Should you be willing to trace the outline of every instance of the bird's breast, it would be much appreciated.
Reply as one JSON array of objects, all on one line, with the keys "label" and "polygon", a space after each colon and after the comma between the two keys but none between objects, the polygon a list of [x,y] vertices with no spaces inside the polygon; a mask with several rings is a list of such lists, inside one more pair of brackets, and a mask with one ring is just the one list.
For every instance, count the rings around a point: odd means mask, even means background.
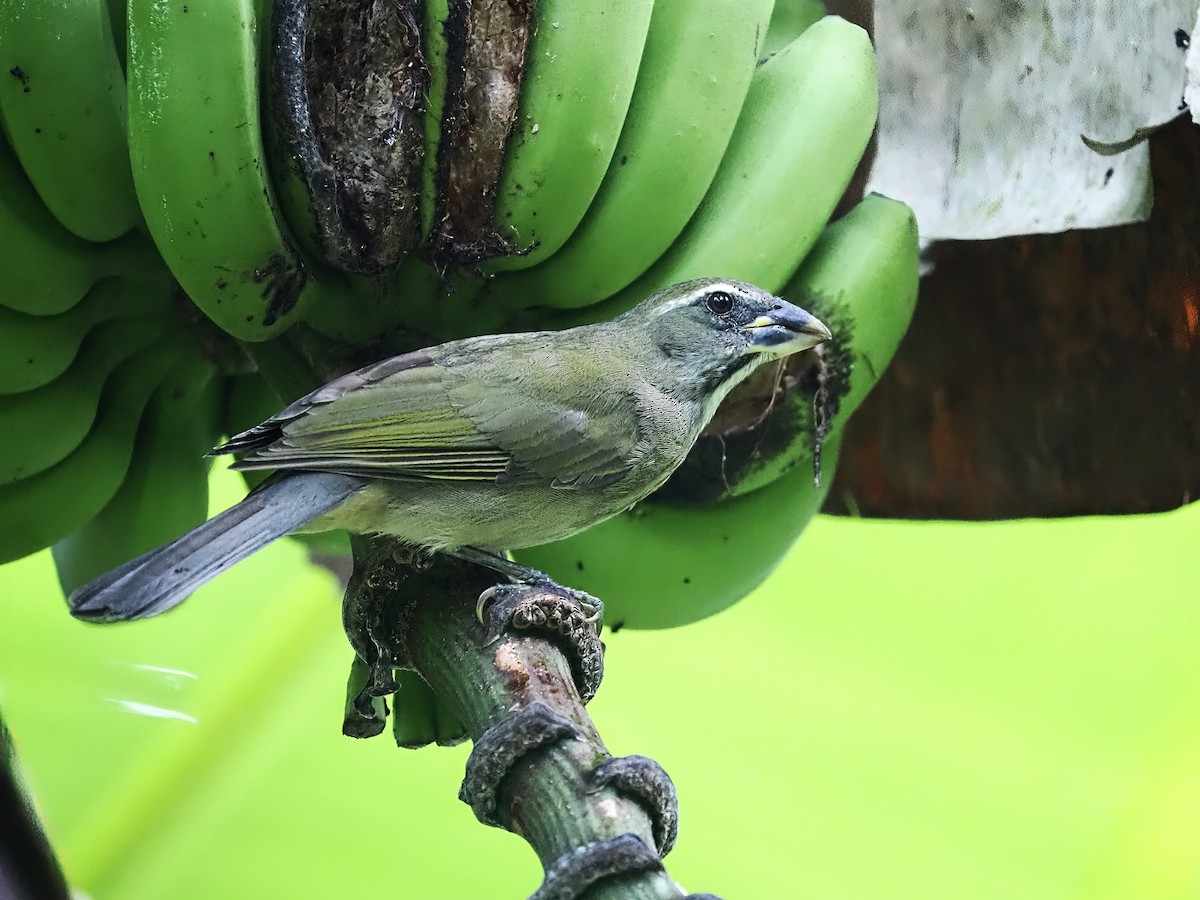
[{"label": "bird's breast", "polygon": [[637,489],[637,484],[618,483],[593,490],[561,489],[542,484],[502,487],[487,483],[457,482],[375,481],[314,525],[314,529],[345,528],[353,532],[387,534],[434,550],[460,546],[472,546],[496,550],[534,546],[566,538],[629,508],[650,491]]}]

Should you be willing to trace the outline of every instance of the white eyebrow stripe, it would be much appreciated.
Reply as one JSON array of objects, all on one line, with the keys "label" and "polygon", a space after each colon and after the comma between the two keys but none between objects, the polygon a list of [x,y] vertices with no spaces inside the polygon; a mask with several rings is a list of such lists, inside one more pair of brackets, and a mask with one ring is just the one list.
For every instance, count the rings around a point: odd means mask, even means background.
[{"label": "white eyebrow stripe", "polygon": [[662,305],[657,308],[653,314],[657,317],[684,306],[692,304],[696,299],[697,293],[693,292],[674,300],[667,304]]},{"label": "white eyebrow stripe", "polygon": [[729,283],[719,282],[710,282],[668,303],[658,307],[654,314],[656,317],[684,306],[691,305],[700,295],[716,291],[725,291],[745,300],[745,294],[741,289]]}]

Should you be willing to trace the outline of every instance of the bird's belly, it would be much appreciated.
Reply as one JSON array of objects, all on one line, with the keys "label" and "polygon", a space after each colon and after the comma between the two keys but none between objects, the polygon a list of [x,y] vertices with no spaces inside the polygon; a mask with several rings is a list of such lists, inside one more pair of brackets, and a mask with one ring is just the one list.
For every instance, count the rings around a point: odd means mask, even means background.
[{"label": "bird's belly", "polygon": [[605,489],[589,491],[555,489],[544,485],[503,488],[490,484],[436,482],[375,481],[337,508],[311,524],[313,530],[345,528],[353,532],[390,534],[412,543],[436,549],[460,546],[472,546],[496,550],[524,548],[563,539],[627,509],[645,493]]}]

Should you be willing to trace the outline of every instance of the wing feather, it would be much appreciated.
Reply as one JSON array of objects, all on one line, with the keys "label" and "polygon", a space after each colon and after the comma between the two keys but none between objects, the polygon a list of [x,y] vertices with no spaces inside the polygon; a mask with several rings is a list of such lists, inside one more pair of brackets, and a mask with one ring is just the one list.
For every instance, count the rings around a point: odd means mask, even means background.
[{"label": "wing feather", "polygon": [[[563,489],[596,489],[624,478],[641,436],[633,403],[616,395],[596,400],[594,392],[604,388],[589,384],[582,398],[573,397],[569,373],[548,380],[542,388],[529,382],[526,367],[514,374],[491,349],[498,342],[533,338],[529,335],[475,340],[469,352],[446,352],[454,344],[393,358],[344,376],[298,400],[267,421],[232,438],[215,452],[242,454],[236,469],[297,469],[332,472],[378,479],[427,479],[492,483],[507,486],[540,483]],[[578,406],[599,402],[603,427]]]}]

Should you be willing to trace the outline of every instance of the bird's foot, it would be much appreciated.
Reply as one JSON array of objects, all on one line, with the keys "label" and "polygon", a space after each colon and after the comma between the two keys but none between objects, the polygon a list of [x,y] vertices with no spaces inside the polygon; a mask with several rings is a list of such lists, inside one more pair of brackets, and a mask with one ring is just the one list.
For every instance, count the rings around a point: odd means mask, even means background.
[{"label": "bird's foot", "polygon": [[477,606],[477,616],[486,629],[485,646],[494,643],[508,630],[537,632],[554,639],[570,663],[578,691],[583,702],[587,703],[595,696],[603,677],[603,648],[598,635],[598,622],[602,615],[602,603],[584,592],[562,587],[547,579],[543,583],[505,584],[496,585],[481,593]]},{"label": "bird's foot", "polygon": [[503,594],[515,591],[539,590],[548,595],[558,596],[581,612],[584,620],[596,634],[600,633],[603,622],[603,601],[581,590],[560,585],[541,573],[536,574],[541,577],[526,580],[522,579],[512,584],[499,584],[483,592],[477,601],[476,614],[480,622],[485,624],[485,614],[488,607],[501,598]]},{"label": "bird's foot", "polygon": [[542,885],[530,896],[529,900],[573,900],[584,895],[595,884],[604,879],[663,869],[659,855],[634,834],[627,833],[610,839],[586,844],[563,855],[547,869]]},{"label": "bird's foot", "polygon": [[[528,900],[574,900],[582,896],[600,880],[662,869],[662,864],[658,855],[635,834],[627,833],[607,840],[594,842],[568,852],[548,868],[542,885]],[[707,894],[687,894],[682,900],[721,900],[718,896]]]},{"label": "bird's foot", "polygon": [[611,758],[596,766],[588,776],[589,791],[593,793],[608,788],[640,805],[651,820],[653,837],[660,857],[665,857],[673,847],[678,833],[678,807],[676,791],[672,781],[663,768],[655,760],[639,755]]},{"label": "bird's foot", "polygon": [[520,709],[487,730],[475,743],[466,765],[466,773],[459,792],[460,799],[472,808],[480,822],[497,827],[504,827],[497,813],[499,787],[519,760],[530,753],[564,739],[575,739],[579,733],[577,726],[542,702],[534,702]]},{"label": "bird's foot", "polygon": [[[559,585],[545,573],[509,559],[503,555],[469,546],[463,546],[443,551],[466,561],[481,565],[509,578],[518,585],[544,588],[568,597],[583,609],[598,633],[602,623],[603,605],[600,600],[583,591]],[[483,609],[489,599],[489,592],[484,592],[477,607],[477,615],[483,622]]]},{"label": "bird's foot", "polygon": [[[635,834],[625,834],[607,840],[594,842],[569,852],[548,868],[544,881],[529,900],[573,900],[585,894],[598,880],[661,869],[661,855],[669,850],[677,830],[677,816],[674,787],[659,765],[642,756],[607,760],[589,775],[589,791],[609,789],[640,802],[650,816],[657,852]],[[576,725],[541,702],[530,703],[485,732],[476,743],[469,758],[459,796],[485,825],[506,827],[498,807],[500,786],[523,757],[563,740],[573,740],[580,736]]]},{"label": "bird's foot", "polygon": [[343,722],[343,735],[359,738],[373,737],[383,731],[389,711],[385,698],[397,691],[398,686],[394,676],[393,660],[390,654],[380,653],[370,665],[359,657],[355,657],[348,683],[349,694]]},{"label": "bird's foot", "polygon": [[356,738],[367,738],[376,736],[384,730],[388,713],[388,708],[383,695],[371,695],[370,686],[375,679],[372,669],[356,654],[353,660],[347,683],[347,698],[342,729],[344,735]]},{"label": "bird's foot", "polygon": [[520,594],[558,598],[558,606],[569,607],[580,614],[583,621],[598,635],[602,629],[604,604],[601,600],[582,590],[560,585],[542,573],[529,570],[535,577],[520,579],[511,584],[498,584],[484,591],[477,601],[476,614],[480,623],[487,624],[488,609],[499,601],[508,601],[513,595]]}]

